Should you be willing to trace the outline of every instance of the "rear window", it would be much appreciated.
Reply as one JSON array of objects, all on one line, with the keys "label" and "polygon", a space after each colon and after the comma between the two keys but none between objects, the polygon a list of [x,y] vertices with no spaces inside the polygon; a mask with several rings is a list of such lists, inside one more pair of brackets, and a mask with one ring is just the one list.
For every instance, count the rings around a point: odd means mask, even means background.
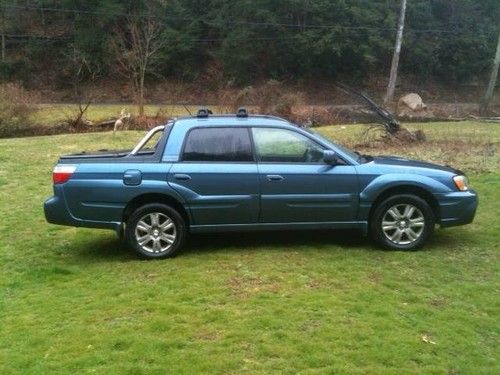
[{"label": "rear window", "polygon": [[187,136],[182,157],[182,161],[202,161],[225,162],[246,162],[253,161],[253,156],[249,132],[247,128],[197,128],[190,131]]}]

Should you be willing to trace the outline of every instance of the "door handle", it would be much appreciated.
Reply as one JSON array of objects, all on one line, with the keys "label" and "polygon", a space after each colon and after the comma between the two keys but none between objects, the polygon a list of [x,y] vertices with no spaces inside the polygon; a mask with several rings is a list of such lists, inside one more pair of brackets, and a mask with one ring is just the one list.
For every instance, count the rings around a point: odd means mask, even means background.
[{"label": "door handle", "polygon": [[191,178],[191,176],[187,174],[174,174],[174,177],[175,179],[184,181],[192,179]]},{"label": "door handle", "polygon": [[280,175],[268,175],[266,176],[268,180],[269,181],[274,182],[283,181],[284,179],[284,177]]}]

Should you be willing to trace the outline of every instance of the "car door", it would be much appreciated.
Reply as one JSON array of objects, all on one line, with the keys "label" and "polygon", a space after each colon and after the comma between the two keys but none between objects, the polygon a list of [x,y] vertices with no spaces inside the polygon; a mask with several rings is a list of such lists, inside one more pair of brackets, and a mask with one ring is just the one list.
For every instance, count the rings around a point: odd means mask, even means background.
[{"label": "car door", "polygon": [[258,164],[261,198],[260,222],[265,223],[310,222],[345,222],[354,221],[357,213],[358,203],[358,185],[355,167],[346,163],[339,163],[332,165],[324,163],[323,158],[324,147],[311,138],[297,131],[282,128],[262,127],[253,127],[252,133]]},{"label": "car door", "polygon": [[257,167],[253,157],[249,129],[245,127],[220,127],[206,126],[193,128],[186,135],[183,148],[178,162],[172,166],[168,178],[170,185],[183,196],[189,207],[195,225],[240,224],[257,223],[259,208],[259,187]]}]

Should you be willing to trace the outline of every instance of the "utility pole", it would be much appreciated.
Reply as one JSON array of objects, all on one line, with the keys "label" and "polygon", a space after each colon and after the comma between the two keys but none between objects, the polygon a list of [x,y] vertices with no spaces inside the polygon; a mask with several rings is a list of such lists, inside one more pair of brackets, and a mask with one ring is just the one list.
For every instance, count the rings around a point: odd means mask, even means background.
[{"label": "utility pole", "polygon": [[401,0],[401,6],[398,23],[397,34],[396,42],[391,65],[390,76],[386,95],[384,99],[384,103],[387,103],[393,101],[396,83],[399,61],[400,54],[405,20],[406,4],[406,0]]},{"label": "utility pole", "polygon": [[4,62],[5,62],[6,55],[5,52],[6,48],[5,43],[5,35],[4,26],[4,22],[2,22],[1,39],[1,61]]},{"label": "utility pole", "polygon": [[6,24],[5,20],[6,16],[6,8],[4,4],[1,14],[1,63],[5,62],[6,56],[6,47],[5,34]]},{"label": "utility pole", "polygon": [[486,112],[491,101],[493,96],[494,89],[496,84],[498,72],[500,64],[500,34],[499,34],[496,52],[493,64],[490,78],[489,82],[483,102],[481,112]]}]

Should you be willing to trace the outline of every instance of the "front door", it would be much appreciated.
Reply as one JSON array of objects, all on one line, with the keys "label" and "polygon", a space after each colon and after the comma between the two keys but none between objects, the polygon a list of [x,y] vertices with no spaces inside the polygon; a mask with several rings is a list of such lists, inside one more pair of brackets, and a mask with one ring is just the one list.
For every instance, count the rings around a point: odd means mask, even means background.
[{"label": "front door", "polygon": [[259,176],[261,193],[261,202],[260,223],[271,223],[304,222],[312,223],[329,222],[348,222],[356,220],[358,201],[358,186],[355,168],[349,165],[328,165],[323,162],[323,147],[310,138],[296,131],[281,128],[255,127],[252,131],[258,163]]},{"label": "front door", "polygon": [[168,179],[172,187],[182,195],[189,207],[195,225],[238,224],[258,223],[259,203],[259,187],[257,167],[253,157],[249,129],[244,127],[208,127],[192,128],[187,135],[182,153],[178,162],[173,165],[170,171]]}]

